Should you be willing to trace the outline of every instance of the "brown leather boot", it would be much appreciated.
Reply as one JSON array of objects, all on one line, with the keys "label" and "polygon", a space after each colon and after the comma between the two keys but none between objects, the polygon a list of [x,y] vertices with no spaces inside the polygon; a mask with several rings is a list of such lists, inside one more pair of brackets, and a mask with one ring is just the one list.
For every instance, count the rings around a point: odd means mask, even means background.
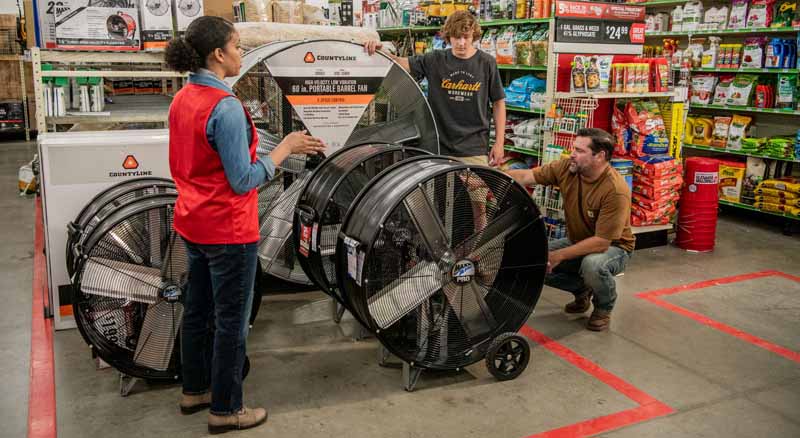
[{"label": "brown leather boot", "polygon": [[587,323],[587,329],[593,331],[605,331],[609,329],[610,323],[610,318],[611,312],[598,309],[595,309],[592,313]]},{"label": "brown leather boot", "polygon": [[179,404],[182,415],[189,415],[201,411],[210,407],[211,399],[211,392],[207,392],[203,394],[191,395],[183,394]]},{"label": "brown leather boot", "polygon": [[234,430],[239,430],[252,428],[260,425],[266,422],[268,417],[267,412],[264,408],[251,408],[243,407],[241,410],[234,414],[222,416],[209,413],[208,420],[208,430],[210,434],[216,434],[223,433]]},{"label": "brown leather boot", "polygon": [[587,311],[591,305],[592,295],[592,291],[587,291],[582,294],[576,296],[574,301],[570,303],[565,306],[564,311],[571,314],[579,313],[583,313]]}]

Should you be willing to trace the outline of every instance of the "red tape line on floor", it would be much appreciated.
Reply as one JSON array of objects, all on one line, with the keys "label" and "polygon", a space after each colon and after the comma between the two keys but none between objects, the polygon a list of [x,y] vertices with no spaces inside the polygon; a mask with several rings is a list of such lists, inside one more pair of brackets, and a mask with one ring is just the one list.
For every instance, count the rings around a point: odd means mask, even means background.
[{"label": "red tape line on floor", "polygon": [[56,427],[56,409],[54,371],[53,338],[52,319],[44,318],[44,296],[47,292],[47,283],[46,264],[43,250],[44,246],[44,236],[41,200],[37,197],[36,201],[34,251],[33,286],[30,371],[28,414],[28,438],[55,438],[57,434]]},{"label": "red tape line on floor", "polygon": [[568,438],[587,437],[666,415],[675,412],[672,408],[618,377],[596,364],[527,325],[521,328],[520,333],[595,378],[609,386],[640,405],[639,407],[592,419],[533,435],[527,438]]},{"label": "red tape line on floor", "polygon": [[659,297],[721,285],[761,278],[773,276],[779,276],[793,281],[800,282],[800,277],[795,276],[778,271],[769,270],[752,273],[716,279],[675,287],[645,292],[635,295],[639,298],[644,299],[663,308],[692,319],[700,323],[782,356],[790,360],[800,363],[800,352],[794,351],[708,317],[660,299]]}]

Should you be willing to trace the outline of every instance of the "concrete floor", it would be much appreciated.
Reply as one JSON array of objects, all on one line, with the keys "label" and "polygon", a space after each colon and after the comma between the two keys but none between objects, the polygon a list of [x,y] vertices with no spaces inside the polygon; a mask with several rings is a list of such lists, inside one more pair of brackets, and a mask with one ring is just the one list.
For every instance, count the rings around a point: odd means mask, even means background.
[{"label": "concrete floor", "polygon": [[[253,368],[245,384],[246,403],[270,409],[268,425],[235,436],[320,437],[343,435],[354,437],[525,437],[557,429],[551,436],[656,437],[800,437],[800,363],[703,324],[636,296],[641,292],[766,270],[777,270],[800,277],[800,235],[783,236],[779,227],[758,216],[742,216],[737,212],[721,216],[715,252],[693,255],[671,246],[637,251],[624,276],[618,278],[619,298],[610,333],[595,333],[584,330],[585,318],[566,317],[560,310],[571,296],[547,287],[525,332],[556,341],[546,347],[533,342],[529,369],[513,382],[495,382],[481,362],[460,373],[424,373],[414,393],[402,390],[400,370],[376,365],[376,340],[351,341],[352,323],[335,324],[330,320],[328,299],[320,292],[266,296],[248,345]],[[176,409],[179,387],[139,385],[127,399],[118,396],[118,375],[111,369],[96,371],[88,349],[76,330],[55,333],[56,387],[59,437],[113,436],[194,437],[206,435],[205,415],[181,416]],[[32,201],[15,195],[16,168],[32,154],[31,145],[3,145],[0,173],[0,231],[5,238],[1,257],[6,306],[13,306],[0,323],[0,365],[6,376],[0,412],[4,436],[24,436],[30,317]],[[798,353],[800,349],[800,283],[782,277],[770,276],[661,296],[662,301],[702,315]]]}]

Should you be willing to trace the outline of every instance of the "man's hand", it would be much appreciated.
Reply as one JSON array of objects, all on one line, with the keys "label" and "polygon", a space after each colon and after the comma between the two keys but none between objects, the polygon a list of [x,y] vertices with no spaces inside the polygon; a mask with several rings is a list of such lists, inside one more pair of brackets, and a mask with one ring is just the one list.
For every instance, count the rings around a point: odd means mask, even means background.
[{"label": "man's hand", "polygon": [[375,54],[376,52],[377,51],[382,49],[383,47],[382,42],[378,41],[371,40],[364,43],[364,46],[365,50],[370,56]]},{"label": "man's hand", "polygon": [[550,274],[564,259],[563,255],[561,254],[560,250],[553,250],[555,251],[550,251],[548,256],[547,273]]},{"label": "man's hand", "polygon": [[505,157],[504,146],[502,143],[497,143],[491,148],[489,155],[489,166],[498,166],[502,164],[506,161]]}]

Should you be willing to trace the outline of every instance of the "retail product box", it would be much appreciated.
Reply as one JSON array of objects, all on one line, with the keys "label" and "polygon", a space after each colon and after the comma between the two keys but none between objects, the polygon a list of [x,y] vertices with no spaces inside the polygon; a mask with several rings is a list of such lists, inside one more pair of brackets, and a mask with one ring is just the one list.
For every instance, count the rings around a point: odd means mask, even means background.
[{"label": "retail product box", "polygon": [[33,9],[35,19],[35,23],[37,47],[51,49],[56,47],[55,27],[54,18],[54,14],[56,7],[55,3],[51,0],[34,0]]},{"label": "retail product box", "polygon": [[122,0],[118,7],[90,6],[94,3],[89,0],[62,0],[59,7],[54,8],[54,20],[56,44],[56,48],[71,50],[126,51],[139,51],[141,45],[139,15],[139,10],[133,0]]},{"label": "retail product box", "polygon": [[163,51],[166,47],[168,42],[172,37],[173,26],[172,7],[172,0],[139,0],[139,7],[141,14],[141,29],[142,48],[147,51]]},{"label": "retail product box", "polygon": [[683,183],[683,179],[681,175],[677,173],[658,177],[648,177],[639,173],[635,173],[634,183],[637,183],[641,185],[646,185],[657,189],[666,188],[671,188],[675,190],[679,189]]},{"label": "retail product box", "polygon": [[671,198],[678,194],[678,188],[672,187],[656,188],[636,182],[634,182],[632,190],[634,194],[639,194],[653,201],[659,201],[663,199]]},{"label": "retail product box", "polygon": [[204,11],[203,0],[173,0],[173,13],[175,17],[176,26],[176,30],[179,35],[185,32],[191,22],[204,15]]},{"label": "retail product box", "polygon": [[645,159],[634,159],[633,162],[634,171],[639,174],[650,177],[659,177],[665,175],[680,173],[680,164],[674,159],[652,162],[648,162],[646,156]]}]

